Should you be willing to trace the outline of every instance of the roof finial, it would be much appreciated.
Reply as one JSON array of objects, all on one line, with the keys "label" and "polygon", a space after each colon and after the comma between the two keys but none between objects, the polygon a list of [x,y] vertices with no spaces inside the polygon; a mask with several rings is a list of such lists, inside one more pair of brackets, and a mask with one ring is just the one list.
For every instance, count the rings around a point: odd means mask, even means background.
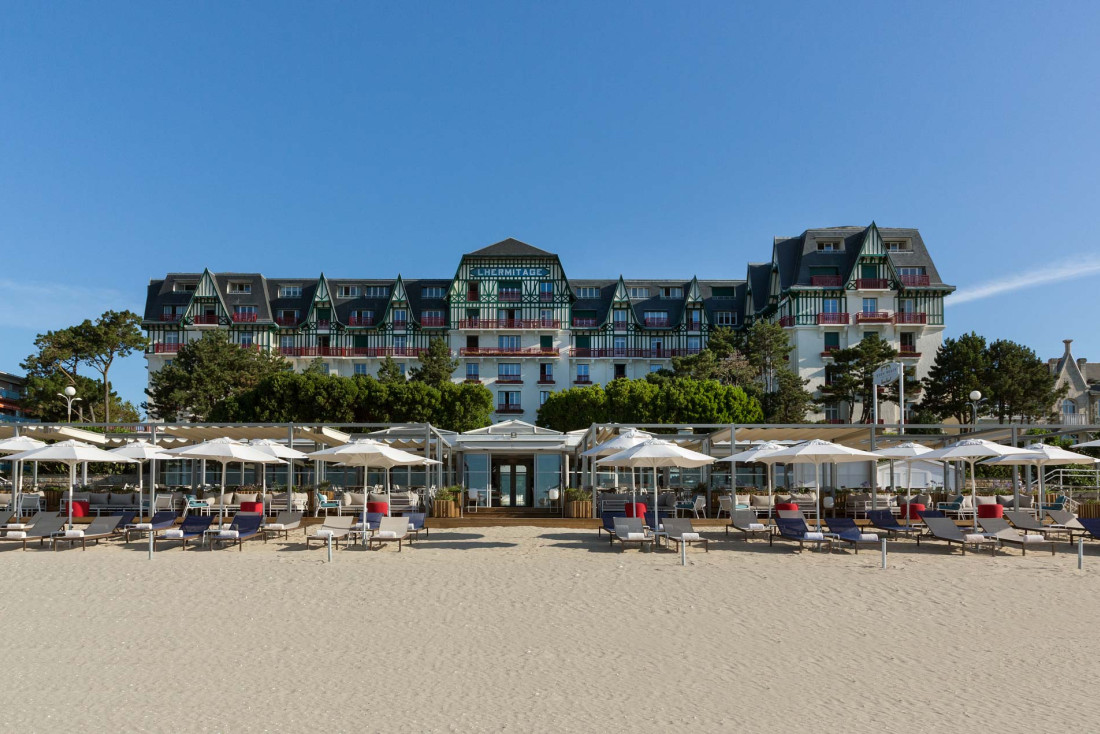
[{"label": "roof finial", "polygon": [[1065,356],[1067,357],[1071,356],[1071,349],[1072,339],[1062,339],[1065,346]]}]

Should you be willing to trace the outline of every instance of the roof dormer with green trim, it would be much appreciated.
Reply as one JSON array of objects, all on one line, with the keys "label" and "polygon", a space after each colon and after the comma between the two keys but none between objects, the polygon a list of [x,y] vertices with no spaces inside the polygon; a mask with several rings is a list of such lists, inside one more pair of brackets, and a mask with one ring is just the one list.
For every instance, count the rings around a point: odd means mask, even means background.
[{"label": "roof dormer with green trim", "polygon": [[187,324],[200,325],[227,325],[231,323],[229,310],[225,303],[214,276],[209,269],[204,269],[184,313],[183,323]]},{"label": "roof dormer with green trim", "polygon": [[898,276],[888,257],[885,245],[875,222],[872,222],[866,231],[859,249],[852,261],[845,287],[850,290],[884,290],[896,287],[898,282]]}]

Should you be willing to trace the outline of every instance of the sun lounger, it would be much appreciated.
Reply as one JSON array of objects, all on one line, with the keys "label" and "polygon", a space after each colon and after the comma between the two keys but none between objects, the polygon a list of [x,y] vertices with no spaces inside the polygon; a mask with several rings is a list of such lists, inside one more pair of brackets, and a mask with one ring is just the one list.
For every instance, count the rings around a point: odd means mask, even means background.
[{"label": "sun lounger", "polygon": [[889,510],[873,510],[868,513],[868,518],[874,528],[887,533],[890,538],[906,537],[915,539],[919,546],[920,538],[923,533],[922,529],[913,526],[901,525]]},{"label": "sun lounger", "polygon": [[990,547],[991,555],[995,555],[999,542],[982,534],[972,533],[963,533],[953,520],[945,518],[933,518],[926,515],[923,518],[930,534],[933,538],[946,542],[949,548],[953,544],[958,544],[965,556],[967,544],[977,547]]},{"label": "sun lounger", "polygon": [[637,543],[641,549],[647,543],[653,545],[655,536],[645,531],[641,518],[614,517],[614,529],[611,535],[612,543],[617,540],[622,546],[623,551],[628,543]]},{"label": "sun lounger", "polygon": [[664,531],[668,540],[677,544],[677,550],[680,543],[684,543],[689,546],[694,543],[702,543],[705,551],[709,553],[708,539],[702,536],[694,530],[690,519],[682,519],[668,518],[663,521]]},{"label": "sun lounger", "polygon": [[303,517],[303,513],[295,511],[281,511],[272,522],[262,525],[262,532],[266,535],[272,535],[277,538],[281,534],[285,539],[289,539],[289,531],[300,527]]},{"label": "sun lounger", "polygon": [[162,542],[182,541],[181,549],[185,549],[189,540],[197,538],[201,541],[206,530],[208,530],[214,519],[211,515],[196,515],[187,515],[178,528],[169,528],[158,535],[154,535],[154,549]]},{"label": "sun lounger", "polygon": [[1025,556],[1028,547],[1036,548],[1048,545],[1053,556],[1055,553],[1055,543],[1042,534],[1027,534],[1011,527],[1006,520],[999,518],[978,518],[978,522],[984,531],[994,537],[1002,543],[1020,547]]},{"label": "sun lounger", "polygon": [[132,535],[139,537],[144,533],[155,532],[173,527],[178,518],[175,512],[171,510],[156,512],[148,523],[139,523],[129,524],[123,528],[125,542],[129,543]]},{"label": "sun lounger", "polygon": [[661,510],[658,516],[656,511],[649,510],[644,513],[644,527],[653,530],[657,529],[668,519],[674,517],[673,512],[666,510]]},{"label": "sun lounger", "polygon": [[351,515],[339,515],[332,517],[326,517],[322,526],[306,536],[306,547],[309,548],[312,542],[319,542],[322,546],[327,543],[330,537],[338,549],[339,541],[343,537],[346,548],[353,526],[356,521],[356,517]]},{"label": "sun lounger", "polygon": [[0,528],[6,525],[12,518],[14,514],[14,510],[5,510],[0,512]]},{"label": "sun lounger", "polygon": [[[837,540],[851,545],[857,554],[860,545],[880,548],[880,537],[875,533],[866,533],[856,524],[854,518],[840,517],[828,518],[826,522],[829,532],[835,536]],[[884,512],[889,513],[889,509]]]},{"label": "sun lounger", "polygon": [[86,541],[93,540],[97,545],[100,539],[107,539],[117,535],[117,528],[120,518],[115,516],[94,518],[92,522],[82,528],[78,528],[73,531],[59,531],[51,537],[53,550],[56,551],[58,543],[65,542],[71,544],[77,542],[81,544],[82,550],[86,550]]},{"label": "sun lounger", "polygon": [[1028,512],[1004,510],[1004,516],[1016,529],[1026,533],[1041,534],[1047,537],[1054,535],[1065,535],[1069,543],[1073,540],[1074,529],[1043,524]]},{"label": "sun lounger", "polygon": [[728,538],[731,528],[740,532],[742,538],[746,540],[757,537],[768,538],[773,532],[767,524],[759,522],[755,512],[751,510],[741,510],[735,509],[731,514],[731,522],[725,528],[725,533]]},{"label": "sun lounger", "polygon": [[830,552],[832,548],[832,539],[828,534],[812,531],[807,527],[805,520],[797,517],[780,517],[776,516],[775,521],[777,532],[769,537],[769,546],[773,545],[776,540],[799,542],[799,553],[807,543],[820,549],[823,543]]},{"label": "sun lounger", "polygon": [[1083,531],[1083,535],[1086,534],[1094,539],[1100,540],[1100,519],[1077,518],[1078,525],[1081,525]]},{"label": "sun lounger", "polygon": [[1083,537],[1087,534],[1083,525],[1074,513],[1067,510],[1047,510],[1046,515],[1051,519],[1053,523],[1052,527],[1063,530],[1069,534],[1070,542],[1073,542],[1075,535]]},{"label": "sun lounger", "polygon": [[609,543],[614,543],[614,523],[617,518],[626,518],[625,511],[605,511],[601,514],[602,524],[598,531],[598,535],[605,531],[609,534]]},{"label": "sun lounger", "polygon": [[255,538],[262,538],[266,541],[266,536],[261,529],[263,518],[261,514],[243,513],[238,513],[234,518],[228,529],[221,530],[216,534],[209,534],[211,549],[218,543],[224,543],[235,544],[241,552],[244,541]]},{"label": "sun lounger", "polygon": [[28,530],[33,527],[40,520],[51,517],[57,517],[59,513],[51,512],[39,511],[25,523],[13,522],[11,521],[18,518],[10,517],[0,529],[4,531],[11,530],[23,531]]},{"label": "sun lounger", "polygon": [[400,552],[404,540],[409,536],[408,523],[405,517],[383,517],[380,521],[377,531],[368,538],[368,549],[374,549],[376,544],[380,549],[383,544],[390,542],[397,542]]},{"label": "sun lounger", "polygon": [[409,512],[402,515],[408,522],[408,526],[409,532],[413,533],[415,538],[419,540],[419,532],[423,530],[427,536],[429,534],[429,530],[426,525],[426,513],[418,512]]},{"label": "sun lounger", "polygon": [[16,529],[8,530],[0,537],[0,541],[7,542],[21,542],[22,549],[26,550],[28,541],[38,540],[40,546],[55,533],[60,530],[66,523],[66,518],[53,514],[54,515],[35,516],[33,526],[25,529]]},{"label": "sun lounger", "polygon": [[941,511],[937,510],[926,510],[922,512],[919,512],[919,516],[922,521],[926,518],[941,519],[946,519],[947,516]]}]

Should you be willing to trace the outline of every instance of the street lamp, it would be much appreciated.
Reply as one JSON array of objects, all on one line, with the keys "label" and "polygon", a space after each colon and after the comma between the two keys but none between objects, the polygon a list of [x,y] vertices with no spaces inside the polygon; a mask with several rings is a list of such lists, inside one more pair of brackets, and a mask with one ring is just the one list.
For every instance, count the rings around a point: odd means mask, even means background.
[{"label": "street lamp", "polygon": [[979,390],[974,390],[969,393],[970,400],[967,404],[972,408],[972,422],[976,429],[978,417],[978,405],[982,398],[982,394]]},{"label": "street lamp", "polygon": [[71,423],[72,405],[74,402],[81,401],[81,398],[75,397],[76,393],[76,388],[70,385],[70,386],[65,387],[63,393],[56,394],[64,399],[65,399],[67,404],[68,422]]}]

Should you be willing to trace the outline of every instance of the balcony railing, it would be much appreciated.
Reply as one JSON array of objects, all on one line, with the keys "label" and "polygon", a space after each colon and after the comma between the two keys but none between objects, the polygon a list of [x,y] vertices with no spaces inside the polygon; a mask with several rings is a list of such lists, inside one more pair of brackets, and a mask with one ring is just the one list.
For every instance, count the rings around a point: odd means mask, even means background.
[{"label": "balcony railing", "polygon": [[899,351],[899,357],[906,358],[919,358],[921,355],[921,353],[912,348],[908,348],[902,347]]},{"label": "balcony railing", "polygon": [[647,328],[669,328],[670,322],[668,318],[645,318],[644,323]]},{"label": "balcony railing", "polygon": [[584,385],[592,383],[591,377],[586,375],[578,375],[573,379],[574,384]]},{"label": "balcony railing", "polygon": [[849,313],[845,312],[839,313],[825,313],[823,312],[818,314],[817,319],[818,325],[846,325],[850,322]]},{"label": "balcony railing", "polygon": [[446,319],[443,317],[422,317],[420,322],[422,327],[429,328],[438,328],[446,326]]},{"label": "balcony railing", "polygon": [[519,291],[509,290],[501,290],[499,293],[499,300],[503,302],[519,302],[522,300],[522,296]]},{"label": "balcony railing", "polygon": [[183,315],[182,313],[164,313],[160,315],[159,321],[167,323],[174,323],[178,322],[182,319]]},{"label": "balcony railing", "polygon": [[374,325],[374,320],[373,316],[353,316],[348,319],[348,326],[361,327],[369,327]]},{"label": "balcony railing", "polygon": [[701,348],[588,348],[572,347],[570,351],[570,357],[589,358],[637,358],[660,359],[693,355],[701,353]]},{"label": "balcony railing", "polygon": [[921,275],[903,275],[899,276],[902,285],[908,287],[913,287],[930,286],[930,276],[926,274]]},{"label": "balcony railing", "polygon": [[894,314],[894,322],[897,324],[917,324],[922,325],[927,323],[927,314],[922,312],[898,312]]},{"label": "balcony railing", "polygon": [[832,353],[837,351],[841,348],[837,345],[826,345],[821,353],[821,357],[827,357],[832,355]]},{"label": "balcony railing", "polygon": [[832,287],[841,287],[844,283],[840,275],[813,275],[811,278],[811,286]]},{"label": "balcony railing", "polygon": [[537,384],[542,385],[552,385],[556,383],[552,376],[540,375]]},{"label": "balcony railing", "polygon": [[232,316],[233,323],[253,323],[257,321],[258,317],[257,313],[243,312],[234,312]]},{"label": "balcony railing", "polygon": [[470,383],[481,384],[481,379],[477,376],[467,376],[464,380],[465,383]]},{"label": "balcony railing", "polygon": [[512,403],[497,404],[496,412],[500,413],[517,414],[523,413],[523,409],[521,405]]},{"label": "balcony railing", "polygon": [[467,319],[459,321],[459,329],[558,329],[562,326],[560,320],[550,319]]},{"label": "balcony railing", "polygon": [[328,320],[323,320],[319,319],[314,322],[316,328],[321,329],[326,329],[330,328],[331,322]]},{"label": "balcony railing", "polygon": [[291,317],[281,316],[275,318],[275,322],[280,326],[287,327],[293,327],[297,326],[299,319],[298,317]]},{"label": "balcony railing", "polygon": [[408,320],[394,320],[390,323],[392,324],[392,328],[396,330],[401,329],[406,329],[408,324]]},{"label": "balcony railing", "polygon": [[880,278],[860,278],[855,281],[857,290],[883,290],[889,288],[889,280]]},{"label": "balcony railing", "polygon": [[279,347],[279,353],[285,356],[299,357],[416,357],[425,352],[427,348],[419,347],[306,347]]},{"label": "balcony railing", "polygon": [[574,317],[572,320],[572,326],[575,328],[595,328],[597,325],[597,319],[593,318],[582,318]]},{"label": "balcony railing", "polygon": [[613,322],[613,329],[616,331],[624,331],[628,329],[629,323],[625,320],[617,320]]},{"label": "balcony railing", "polygon": [[192,320],[193,324],[198,325],[216,325],[220,323],[219,317],[215,314],[201,314],[193,317]]},{"label": "balcony railing", "polygon": [[779,325],[782,327],[790,327],[795,325],[795,316],[784,316],[779,319]]},{"label": "balcony railing", "polygon": [[167,353],[177,353],[181,347],[181,343],[153,343],[153,352],[158,354]]},{"label": "balcony railing", "polygon": [[464,347],[460,349],[460,356],[473,356],[488,357],[511,356],[558,356],[558,350],[553,348],[531,347]]},{"label": "balcony railing", "polygon": [[890,313],[883,311],[866,311],[856,313],[856,323],[887,323],[891,322],[892,318]]},{"label": "balcony railing", "polygon": [[497,384],[506,384],[510,385],[515,384],[523,384],[523,380],[522,377],[516,376],[498,376],[496,380]]},{"label": "balcony railing", "polygon": [[540,290],[539,297],[540,302],[552,302],[554,299],[554,294],[551,292],[541,292]]}]

